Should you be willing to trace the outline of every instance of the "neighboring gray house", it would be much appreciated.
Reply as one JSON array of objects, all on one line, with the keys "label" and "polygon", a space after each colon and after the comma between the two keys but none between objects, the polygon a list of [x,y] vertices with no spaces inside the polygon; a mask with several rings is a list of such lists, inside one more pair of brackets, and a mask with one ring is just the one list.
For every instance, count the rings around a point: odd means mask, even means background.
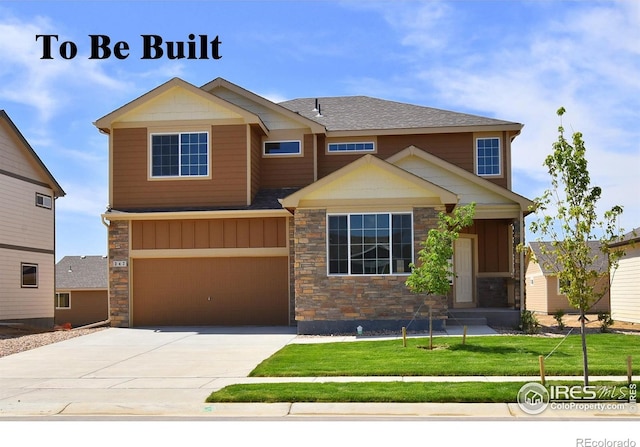
[{"label": "neighboring gray house", "polygon": [[[561,310],[568,313],[576,313],[579,311],[569,303],[565,295],[560,292],[556,271],[553,267],[553,261],[551,257],[542,253],[541,246],[550,242],[530,242],[527,255],[525,275],[526,279],[526,309],[535,312],[549,315]],[[591,313],[609,312],[610,306],[608,291],[602,299],[595,303],[589,311]],[[600,273],[605,272],[609,265],[601,255],[598,269]],[[590,245],[592,256],[598,255],[599,242],[593,241]],[[608,275],[600,280],[603,288],[609,280]]]},{"label": "neighboring gray house", "polygon": [[625,235],[621,241],[610,245],[611,248],[618,249],[623,249],[625,253],[619,262],[618,268],[612,272],[611,295],[611,316],[614,321],[621,321],[635,323],[640,323],[640,226]]},{"label": "neighboring gray house", "polygon": [[56,265],[55,321],[57,325],[71,324],[72,328],[107,320],[108,316],[108,262],[106,256],[65,256]]}]

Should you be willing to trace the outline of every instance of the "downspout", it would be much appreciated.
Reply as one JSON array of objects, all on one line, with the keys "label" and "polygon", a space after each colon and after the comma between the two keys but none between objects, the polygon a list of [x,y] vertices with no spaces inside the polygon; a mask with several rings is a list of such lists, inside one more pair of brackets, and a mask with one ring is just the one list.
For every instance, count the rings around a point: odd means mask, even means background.
[{"label": "downspout", "polygon": [[[79,327],[73,328],[72,330],[88,329],[91,328],[103,326],[109,324],[111,321],[110,314],[111,316],[110,309],[110,298],[109,300],[110,284],[108,280],[107,287],[107,305],[108,319],[98,322]],[[101,216],[101,221],[104,226],[109,230],[110,223],[103,214]]]}]

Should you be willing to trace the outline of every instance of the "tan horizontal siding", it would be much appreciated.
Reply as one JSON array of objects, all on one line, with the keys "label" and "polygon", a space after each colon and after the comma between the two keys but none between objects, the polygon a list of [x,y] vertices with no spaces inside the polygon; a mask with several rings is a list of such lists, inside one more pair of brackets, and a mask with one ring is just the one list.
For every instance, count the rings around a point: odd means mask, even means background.
[{"label": "tan horizontal siding", "polygon": [[123,209],[203,206],[245,206],[247,201],[246,192],[246,126],[242,125],[212,126],[210,139],[211,151],[210,163],[211,179],[184,178],[178,179],[149,179],[149,140],[146,128],[133,128],[113,129],[113,156],[112,166],[113,184],[112,208]]},{"label": "tan horizontal siding", "polygon": [[640,246],[626,247],[626,255],[621,259],[618,267],[612,277],[611,300],[611,314],[614,321],[622,321],[636,323],[640,323]]},{"label": "tan horizontal siding", "polygon": [[72,327],[77,327],[106,320],[108,317],[108,294],[107,290],[85,290],[81,291],[70,291],[70,308],[66,309],[55,309],[55,324],[61,325],[67,323],[71,323]]},{"label": "tan horizontal siding", "polygon": [[262,158],[261,163],[262,168],[261,175],[261,187],[266,188],[303,187],[313,183],[314,179],[314,171],[313,134],[305,134],[302,144],[303,144],[303,157],[281,157],[275,156]]}]

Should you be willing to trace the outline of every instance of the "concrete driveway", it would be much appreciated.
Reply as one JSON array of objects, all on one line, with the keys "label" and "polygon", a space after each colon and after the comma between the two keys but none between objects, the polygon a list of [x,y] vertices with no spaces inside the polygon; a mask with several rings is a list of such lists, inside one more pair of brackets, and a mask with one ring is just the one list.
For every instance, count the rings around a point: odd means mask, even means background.
[{"label": "concrete driveway", "polygon": [[139,329],[110,328],[91,334],[1,358],[0,363],[0,416],[49,416],[58,414],[87,415],[149,414],[153,415],[207,412],[212,409],[203,402],[210,393],[231,383],[242,381],[256,365],[280,349],[296,337],[295,328],[267,327],[217,328],[175,327]]}]

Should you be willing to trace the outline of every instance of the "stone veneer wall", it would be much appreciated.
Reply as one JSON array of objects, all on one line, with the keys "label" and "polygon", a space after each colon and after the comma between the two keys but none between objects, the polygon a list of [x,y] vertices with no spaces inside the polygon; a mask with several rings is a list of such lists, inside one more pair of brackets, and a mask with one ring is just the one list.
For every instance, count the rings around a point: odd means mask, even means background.
[{"label": "stone veneer wall", "polygon": [[[130,323],[129,300],[129,271],[130,267],[129,262],[129,221],[111,221],[108,232],[109,244],[109,305],[111,322],[111,326],[118,327],[129,327]],[[127,267],[114,267],[113,261],[127,261]]]},{"label": "stone veneer wall", "polygon": [[[405,285],[406,276],[390,275],[358,276],[331,276],[327,275],[326,209],[297,209],[295,215],[294,242],[295,246],[295,313],[299,334],[320,334],[354,332],[360,324],[365,331],[394,330],[399,331],[411,321],[420,307],[420,311],[408,330],[422,330],[428,328],[429,306],[432,310],[434,329],[442,329],[445,325],[447,305],[445,297],[412,294]],[[429,229],[437,226],[437,210],[432,208],[417,208],[413,210],[414,228],[414,252],[416,257]]]},{"label": "stone veneer wall", "polygon": [[288,229],[289,257],[289,311],[288,316],[289,325],[295,325],[295,285],[294,280],[295,272],[295,268],[293,260],[295,259],[294,230],[294,219],[292,215],[287,221]]},{"label": "stone veneer wall", "polygon": [[522,242],[525,243],[524,236],[522,229],[523,222],[519,219],[514,219],[512,227],[513,229],[513,242],[514,252],[513,256],[514,260],[513,279],[514,277],[514,307],[517,309],[524,309],[524,304],[521,299],[521,290],[522,290],[524,299],[526,303],[526,288],[520,279],[523,274],[524,265],[522,265],[522,258],[521,253],[517,252],[516,248],[520,242],[520,238],[522,233]]}]

